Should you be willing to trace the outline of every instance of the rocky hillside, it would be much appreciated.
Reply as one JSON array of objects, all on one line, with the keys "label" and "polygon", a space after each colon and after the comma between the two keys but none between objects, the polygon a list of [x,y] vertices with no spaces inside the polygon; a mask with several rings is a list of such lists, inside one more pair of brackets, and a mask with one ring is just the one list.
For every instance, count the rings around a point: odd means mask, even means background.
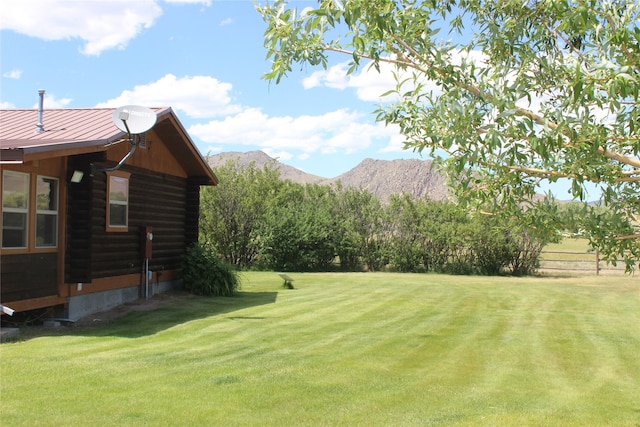
[{"label": "rocky hillside", "polygon": [[341,181],[345,187],[351,187],[362,188],[386,201],[391,194],[408,194],[415,198],[422,198],[427,197],[433,200],[443,200],[447,198],[447,192],[446,179],[435,168],[431,161],[423,161],[415,159],[405,160],[383,160],[365,159],[353,169],[331,181]]},{"label": "rocky hillside", "polygon": [[279,169],[282,180],[290,180],[297,183],[304,184],[318,184],[323,183],[328,180],[325,178],[306,173],[298,169],[282,163],[261,151],[251,151],[249,152],[227,152],[207,157],[207,161],[214,171],[218,167],[225,165],[229,161],[235,162],[242,166],[249,166],[252,162],[259,170],[268,164],[273,165]]},{"label": "rocky hillside", "polygon": [[415,159],[407,160],[394,160],[390,161],[382,160],[366,159],[349,171],[335,178],[325,178],[306,173],[296,168],[281,163],[261,151],[244,152],[229,152],[207,157],[208,162],[214,170],[231,160],[245,166],[254,163],[256,167],[261,168],[267,164],[272,164],[279,169],[282,179],[286,179],[302,184],[316,184],[329,185],[340,181],[343,186],[365,189],[386,202],[391,194],[408,194],[416,198],[428,197],[434,200],[443,200],[447,198],[447,189],[445,179],[433,166],[432,161],[423,161]]}]

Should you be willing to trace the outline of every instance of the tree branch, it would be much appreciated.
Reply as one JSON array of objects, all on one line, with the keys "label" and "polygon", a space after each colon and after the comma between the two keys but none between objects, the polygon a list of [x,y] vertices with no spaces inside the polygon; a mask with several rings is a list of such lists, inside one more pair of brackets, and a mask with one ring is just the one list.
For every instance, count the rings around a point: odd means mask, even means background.
[{"label": "tree branch", "polygon": [[[636,168],[640,168],[640,159],[636,159],[614,151],[598,147],[598,153],[610,159]],[[558,129],[558,124],[548,120],[542,116],[530,110],[517,106],[515,114],[529,118],[535,123],[542,126],[546,126],[553,130]],[[374,58],[366,54],[359,54],[360,57],[374,61],[379,61],[388,63],[397,64],[407,67],[413,68],[425,74],[427,73],[427,69],[417,63],[408,60],[402,61],[386,58]],[[495,98],[491,94],[483,93],[478,87],[462,83],[458,83],[459,87],[480,98],[491,104],[495,102]],[[392,37],[395,41],[417,58],[421,58],[418,52],[412,47],[398,36],[394,34]],[[350,55],[354,55],[354,51],[334,48],[326,44],[324,49]],[[444,77],[444,73],[436,68],[436,72],[442,77]],[[424,67],[428,67],[430,63],[425,63]]]},{"label": "tree branch", "polygon": [[[494,164],[493,166],[503,167],[513,171],[524,173],[529,176],[564,178],[576,178],[580,177],[584,180],[594,183],[602,182],[602,180],[592,178],[586,175],[581,176],[574,174],[563,173],[561,172],[549,170],[521,166],[501,165]],[[640,176],[625,176],[623,177],[615,178],[613,181],[617,183],[628,182],[640,182]]]},{"label": "tree branch", "polygon": [[631,235],[619,236],[614,239],[620,241],[625,240],[638,239],[640,238],[640,234],[633,234]]}]

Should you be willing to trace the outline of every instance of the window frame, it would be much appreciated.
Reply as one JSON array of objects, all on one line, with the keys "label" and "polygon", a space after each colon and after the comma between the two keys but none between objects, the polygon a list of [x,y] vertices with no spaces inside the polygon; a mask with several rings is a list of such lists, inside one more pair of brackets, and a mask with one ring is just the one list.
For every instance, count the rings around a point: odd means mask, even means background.
[{"label": "window frame", "polygon": [[[110,171],[106,173],[107,182],[106,195],[106,219],[105,224],[107,232],[127,232],[129,225],[128,217],[129,217],[130,191],[130,179],[131,173],[118,170],[114,171]],[[112,178],[125,180],[126,184],[126,201],[116,200],[112,200],[111,196]],[[118,206],[125,206],[125,225],[111,223],[111,205]]]},{"label": "window frame", "polygon": [[[35,249],[57,248],[58,246],[59,219],[60,201],[60,178],[42,175],[36,175],[35,196],[35,208],[34,231],[35,236],[34,245]],[[45,209],[38,209],[38,184],[40,183],[40,179],[46,179],[55,182],[55,192],[54,196],[55,204],[55,210]],[[49,216],[54,216],[55,218],[53,232],[54,230],[54,244],[38,244],[38,217],[42,215]]]},{"label": "window frame", "polygon": [[[30,243],[30,212],[31,182],[31,174],[27,172],[22,172],[4,169],[2,172],[2,229],[2,240],[0,243],[1,250],[22,250],[29,249]],[[23,208],[5,207],[5,196],[7,193],[5,186],[8,175],[21,176],[26,179],[26,191],[25,198],[26,206]],[[5,213],[13,213],[22,214],[24,217],[23,246],[4,246],[5,228],[5,224],[4,219]]]}]

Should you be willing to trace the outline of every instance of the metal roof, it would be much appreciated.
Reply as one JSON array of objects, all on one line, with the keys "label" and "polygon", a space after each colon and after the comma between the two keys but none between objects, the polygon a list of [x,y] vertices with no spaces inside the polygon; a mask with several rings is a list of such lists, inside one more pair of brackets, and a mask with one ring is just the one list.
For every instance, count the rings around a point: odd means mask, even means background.
[{"label": "metal roof", "polygon": [[[0,109],[0,146],[3,150],[10,149],[41,147],[62,144],[69,144],[87,142],[103,143],[123,137],[125,134],[116,127],[112,120],[113,108],[96,108],[92,109],[44,109],[43,114],[43,132],[37,133],[38,109]],[[168,108],[153,108],[158,114]]]},{"label": "metal roof", "polygon": [[[86,108],[82,109],[44,109],[42,119],[44,131],[37,132],[38,117],[39,113],[38,109],[0,109],[0,163],[22,162],[25,157],[32,154],[89,147],[105,146],[126,136],[126,133],[117,128],[111,119],[115,108]],[[209,184],[218,184],[217,179],[170,107],[150,108],[157,113],[159,123],[163,118],[168,119],[173,125],[171,131],[179,134],[185,143],[180,147],[172,147],[180,161],[188,163],[187,168],[192,174],[206,177]],[[168,126],[159,126],[167,132]]]}]

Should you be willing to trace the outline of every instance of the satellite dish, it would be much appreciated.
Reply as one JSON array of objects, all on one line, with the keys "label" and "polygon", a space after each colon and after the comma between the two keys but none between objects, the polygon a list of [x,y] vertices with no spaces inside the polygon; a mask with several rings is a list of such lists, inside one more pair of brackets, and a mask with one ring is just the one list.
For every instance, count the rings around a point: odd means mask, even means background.
[{"label": "satellite dish", "polygon": [[113,113],[112,118],[115,125],[121,130],[131,134],[140,134],[145,132],[152,128],[156,124],[157,116],[153,110],[145,107],[133,105],[128,105],[117,108]]}]

